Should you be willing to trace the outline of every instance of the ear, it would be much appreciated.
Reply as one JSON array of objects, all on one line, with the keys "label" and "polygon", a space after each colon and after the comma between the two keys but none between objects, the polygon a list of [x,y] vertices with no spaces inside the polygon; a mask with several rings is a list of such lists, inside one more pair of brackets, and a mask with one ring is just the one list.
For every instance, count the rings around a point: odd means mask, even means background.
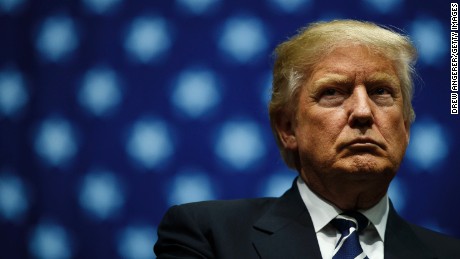
[{"label": "ear", "polygon": [[404,124],[406,132],[407,143],[409,144],[410,140],[410,130],[411,124],[409,120],[407,118],[404,122]]},{"label": "ear", "polygon": [[276,121],[276,130],[280,140],[284,148],[291,150],[293,150],[297,149],[297,142],[295,132],[295,124],[291,117],[291,116],[286,115],[286,113],[281,113],[278,117]]}]

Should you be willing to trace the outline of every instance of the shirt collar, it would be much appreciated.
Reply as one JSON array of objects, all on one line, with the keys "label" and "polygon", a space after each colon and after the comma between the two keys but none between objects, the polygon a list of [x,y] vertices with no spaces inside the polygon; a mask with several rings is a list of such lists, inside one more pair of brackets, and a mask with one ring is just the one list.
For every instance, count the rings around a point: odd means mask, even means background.
[{"label": "shirt collar", "polygon": [[[301,177],[298,177],[297,184],[300,194],[311,216],[314,228],[316,233],[322,230],[333,219],[343,211],[341,210],[331,203],[323,199],[310,190]],[[382,241],[384,241],[386,227],[389,209],[388,195],[387,194],[374,206],[366,210],[358,210],[368,218],[377,231]]]}]

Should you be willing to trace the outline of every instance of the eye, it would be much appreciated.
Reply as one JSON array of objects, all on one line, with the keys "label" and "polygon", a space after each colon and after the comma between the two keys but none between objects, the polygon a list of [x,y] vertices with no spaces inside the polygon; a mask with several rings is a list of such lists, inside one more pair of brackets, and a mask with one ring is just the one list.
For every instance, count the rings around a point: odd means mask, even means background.
[{"label": "eye", "polygon": [[372,89],[369,95],[377,105],[384,106],[389,106],[393,104],[395,99],[393,93],[392,88],[384,87],[374,87],[376,88]]},{"label": "eye", "polygon": [[330,89],[326,89],[323,93],[323,95],[328,96],[333,96],[337,94],[337,90],[335,89],[334,89],[328,88]]},{"label": "eye", "polygon": [[319,105],[323,106],[324,107],[335,107],[341,105],[346,98],[347,96],[346,92],[343,91],[345,90],[334,88],[325,88],[320,94],[317,99]]},{"label": "eye", "polygon": [[378,95],[383,95],[390,94],[390,93],[386,88],[380,87],[375,89],[374,88],[373,94]]}]

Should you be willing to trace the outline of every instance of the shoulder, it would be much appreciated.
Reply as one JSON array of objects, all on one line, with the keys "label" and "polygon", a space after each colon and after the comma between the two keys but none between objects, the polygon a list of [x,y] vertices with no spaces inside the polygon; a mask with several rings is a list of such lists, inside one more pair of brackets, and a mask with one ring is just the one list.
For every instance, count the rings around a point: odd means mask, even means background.
[{"label": "shoulder", "polygon": [[254,206],[259,207],[263,207],[270,204],[279,198],[255,198],[251,199],[247,199],[225,200],[216,200],[196,202],[188,203],[180,205],[175,205],[186,209],[199,210],[204,209],[225,210],[237,208],[253,209]]},{"label": "shoulder", "polygon": [[248,255],[254,252],[251,244],[251,232],[254,222],[272,206],[276,198],[261,198],[257,199],[247,199],[237,200],[197,202],[173,206],[168,210],[158,228],[158,239],[155,245],[154,250],[158,258],[184,257],[203,258],[241,258],[240,254]]},{"label": "shoulder", "polygon": [[440,258],[460,258],[460,239],[455,238],[435,231],[431,230],[412,224],[410,224],[412,229],[415,234],[423,243],[437,254],[444,255]]},{"label": "shoulder", "polygon": [[180,215],[184,214],[188,217],[192,217],[201,221],[207,218],[207,224],[211,223],[209,220],[213,221],[218,220],[232,219],[233,220],[244,217],[245,219],[258,218],[270,208],[276,198],[257,198],[253,199],[227,200],[207,201],[190,203],[174,206],[169,209],[166,216],[173,214]]}]

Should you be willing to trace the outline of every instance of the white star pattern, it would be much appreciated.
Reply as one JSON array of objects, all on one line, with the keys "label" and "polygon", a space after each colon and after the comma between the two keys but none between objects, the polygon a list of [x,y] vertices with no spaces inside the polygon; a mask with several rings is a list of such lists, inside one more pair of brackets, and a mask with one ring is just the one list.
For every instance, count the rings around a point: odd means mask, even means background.
[{"label": "white star pattern", "polygon": [[132,23],[124,45],[128,53],[136,60],[142,63],[147,63],[165,53],[169,48],[171,44],[171,40],[168,34],[168,27],[167,23],[164,19],[157,17],[141,17],[135,19]]},{"label": "white star pattern", "polygon": [[95,13],[99,14],[103,14],[107,12],[112,8],[121,2],[123,0],[83,0],[83,1],[87,7]]},{"label": "white star pattern", "polygon": [[84,81],[78,96],[80,104],[96,116],[103,116],[119,105],[121,101],[122,95],[119,86],[117,76],[114,71],[106,68],[96,68],[89,71],[85,74]]},{"label": "white star pattern", "polygon": [[120,237],[118,243],[118,251],[119,255],[123,258],[132,259],[143,259],[152,258],[152,253],[151,249],[152,245],[156,242],[155,228],[148,226],[128,226],[120,233]]},{"label": "white star pattern", "polygon": [[179,173],[175,178],[173,182],[170,187],[171,191],[169,195],[169,204],[174,205],[192,202],[215,199],[215,196],[211,186],[213,186],[208,176],[203,172],[195,170],[184,170]]},{"label": "white star pattern", "polygon": [[75,155],[78,149],[74,131],[71,125],[66,120],[59,118],[51,118],[42,122],[35,140],[35,151],[48,163],[53,166],[63,166]]},{"label": "white star pattern", "polygon": [[183,71],[178,77],[178,81],[172,96],[172,103],[183,113],[192,118],[198,118],[215,107],[220,102],[220,94],[217,89],[217,80],[215,76],[211,71],[205,70],[192,70]]},{"label": "white star pattern", "polygon": [[5,11],[3,12],[9,13],[13,12],[22,6],[26,1],[27,0],[0,0],[0,10]]},{"label": "white star pattern", "polygon": [[26,195],[25,187],[21,179],[14,175],[8,172],[2,172],[0,175],[0,215],[5,219],[12,221],[18,221],[22,219],[24,215],[28,208],[29,204]]},{"label": "white star pattern", "polygon": [[196,15],[200,15],[204,14],[210,10],[222,1],[223,0],[177,0],[177,3],[188,12]]},{"label": "white star pattern", "polygon": [[232,58],[241,63],[245,63],[251,61],[266,50],[268,46],[267,41],[267,37],[265,33],[265,29],[263,23],[258,19],[254,17],[232,17],[225,22],[222,35],[219,41],[219,46],[222,51],[226,53]]},{"label": "white star pattern", "polygon": [[248,121],[239,122],[235,121],[225,122],[220,131],[219,138],[216,143],[215,150],[216,154],[234,168],[238,170],[242,170],[247,168],[255,163],[259,159],[265,155],[265,146],[263,143],[259,128],[254,122]]},{"label": "white star pattern", "polygon": [[414,167],[424,170],[433,171],[446,157],[448,153],[448,146],[446,138],[446,133],[439,124],[431,119],[425,118],[427,119],[420,119],[414,123],[411,129],[411,134],[410,143],[408,147],[406,157],[412,162]]},{"label": "white star pattern", "polygon": [[0,113],[7,116],[12,116],[16,114],[21,108],[27,104],[29,98],[25,86],[24,80],[22,76],[18,71],[12,70],[6,70],[0,72]]},{"label": "white star pattern", "polygon": [[298,10],[308,6],[312,4],[312,0],[270,0],[271,3],[275,5],[277,9],[275,10],[282,10],[287,13],[294,13],[298,11]]},{"label": "white star pattern", "polygon": [[39,51],[44,59],[51,61],[56,62],[68,55],[72,53],[77,47],[79,43],[74,23],[72,19],[66,16],[48,17],[43,23],[41,27],[40,33],[37,38],[36,43],[36,47]]},{"label": "white star pattern", "polygon": [[442,57],[446,54],[448,45],[445,41],[444,29],[441,23],[434,19],[420,19],[413,22],[411,26],[411,35],[415,44],[416,44],[422,64],[433,65],[439,63]]},{"label": "white star pattern", "polygon": [[33,231],[29,245],[30,252],[37,258],[52,259],[59,259],[72,258],[72,252],[69,234],[67,232],[62,226],[53,223],[47,222],[43,222],[38,225]]},{"label": "white star pattern", "polygon": [[136,160],[146,168],[152,169],[164,162],[172,155],[174,151],[171,138],[167,126],[162,122],[157,120],[143,119],[135,123],[132,129],[126,148],[129,155]]},{"label": "white star pattern", "polygon": [[362,1],[368,4],[373,8],[370,9],[376,10],[381,13],[386,14],[397,11],[398,7],[405,1],[402,0],[364,0]]},{"label": "white star pattern", "polygon": [[120,185],[118,181],[112,173],[107,171],[95,171],[87,174],[83,180],[82,186],[79,197],[80,205],[91,215],[100,220],[104,220],[114,215],[119,210],[120,210],[124,203],[124,197],[122,194]]}]

